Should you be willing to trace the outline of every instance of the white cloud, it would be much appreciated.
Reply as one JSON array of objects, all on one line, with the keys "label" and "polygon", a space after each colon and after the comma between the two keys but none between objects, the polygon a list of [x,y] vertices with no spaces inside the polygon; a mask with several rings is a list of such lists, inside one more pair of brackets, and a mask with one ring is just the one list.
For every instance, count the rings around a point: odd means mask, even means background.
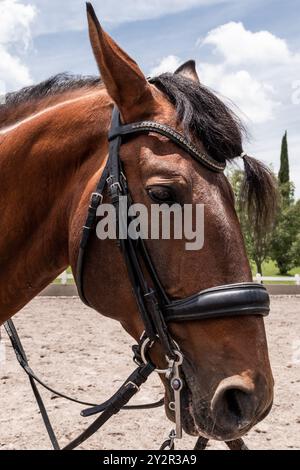
[{"label": "white cloud", "polygon": [[180,66],[182,62],[181,61],[178,57],[173,55],[169,55],[161,60],[158,65],[151,69],[150,75],[153,76],[159,75],[166,72],[170,72],[172,73]]},{"label": "white cloud", "polygon": [[17,0],[0,0],[0,15],[1,19],[0,40],[0,44],[7,44],[20,41],[26,46],[27,46],[30,40],[31,36],[30,26],[36,14],[36,10],[34,6],[21,3]]},{"label": "white cloud", "polygon": [[288,63],[294,60],[300,60],[300,55],[293,54],[289,49],[285,40],[277,37],[268,31],[252,32],[246,29],[242,23],[230,22],[211,30],[201,43],[215,46],[214,52],[220,54],[226,63],[233,65],[252,64],[263,64],[264,68],[268,64],[279,64]]},{"label": "white cloud", "polygon": [[29,71],[27,67],[15,53],[10,52],[13,45],[20,53],[28,48],[31,38],[31,26],[36,14],[36,10],[34,6],[22,3],[17,0],[0,0],[0,16],[1,20],[0,39],[0,80],[6,89],[14,89],[31,83],[31,79]]},{"label": "white cloud", "polygon": [[255,124],[261,124],[275,119],[280,106],[281,98],[281,89],[288,76],[290,80],[296,73],[296,68],[300,69],[300,54],[293,53],[289,48],[286,41],[267,31],[252,32],[246,29],[242,23],[230,22],[210,31],[204,39],[198,40],[197,45],[202,46],[206,45],[213,46],[214,62],[199,64],[199,73],[203,82],[231,100],[236,104],[247,118]]},{"label": "white cloud", "polygon": [[273,99],[274,90],[266,84],[254,78],[246,70],[242,70],[235,73],[225,75],[221,81],[219,89],[220,93],[230,98],[250,120],[258,124],[275,119],[275,110],[281,104]]},{"label": "white cloud", "polygon": [[224,65],[204,64],[199,65],[198,73],[203,83],[217,91],[224,100],[228,102],[229,106],[233,107],[233,103],[237,108],[235,111],[245,120],[249,120],[254,123],[259,124],[275,119],[275,111],[280,106],[280,102],[276,98],[274,90],[272,86],[255,78],[246,70],[242,70],[229,72]]},{"label": "white cloud", "polygon": [[5,48],[0,45],[0,80],[2,81],[3,85],[7,90],[31,84],[32,82],[29,71],[26,65],[24,65],[18,57],[12,55],[5,50]]}]

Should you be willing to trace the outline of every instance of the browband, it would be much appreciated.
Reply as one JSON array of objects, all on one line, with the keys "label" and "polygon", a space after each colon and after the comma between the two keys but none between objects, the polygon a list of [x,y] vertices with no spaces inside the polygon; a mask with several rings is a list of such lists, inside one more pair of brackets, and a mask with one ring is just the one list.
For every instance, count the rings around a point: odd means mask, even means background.
[{"label": "browband", "polygon": [[226,167],[226,163],[216,161],[206,154],[197,149],[197,147],[181,134],[167,125],[151,121],[143,121],[119,126],[112,129],[109,134],[109,141],[113,141],[116,137],[138,133],[156,132],[168,138],[175,143],[189,154],[196,160],[214,172],[223,172]]}]

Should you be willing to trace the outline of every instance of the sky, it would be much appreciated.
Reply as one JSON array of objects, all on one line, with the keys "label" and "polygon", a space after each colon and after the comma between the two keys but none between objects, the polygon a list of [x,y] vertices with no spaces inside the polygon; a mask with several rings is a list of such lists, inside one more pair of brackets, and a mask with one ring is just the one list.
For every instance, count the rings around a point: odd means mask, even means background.
[{"label": "sky", "polygon": [[[102,25],[111,35],[138,63],[147,76],[167,71],[173,71],[186,60],[195,59],[201,82],[211,88],[237,112],[249,130],[250,138],[244,144],[245,151],[271,165],[278,172],[281,140],[286,129],[288,133],[291,180],[296,184],[296,196],[300,198],[300,51],[299,0],[187,0],[94,0],[93,4]],[[86,75],[98,73],[88,39],[85,2],[80,0],[0,0],[0,94],[39,82],[59,72],[67,72]]]}]

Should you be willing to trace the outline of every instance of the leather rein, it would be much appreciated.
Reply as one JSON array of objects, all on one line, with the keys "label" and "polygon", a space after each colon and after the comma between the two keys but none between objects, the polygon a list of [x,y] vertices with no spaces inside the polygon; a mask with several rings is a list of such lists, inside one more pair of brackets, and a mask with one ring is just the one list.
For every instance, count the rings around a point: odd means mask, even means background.
[{"label": "leather rein", "polygon": [[[269,297],[264,285],[253,283],[241,283],[215,287],[183,299],[174,301],[169,298],[160,280],[143,239],[134,240],[129,237],[117,239],[126,266],[135,298],[144,327],[144,332],[138,345],[133,346],[134,358],[137,367],[115,394],[108,400],[100,405],[83,402],[57,392],[40,380],[30,367],[19,337],[12,321],[6,322],[5,326],[18,360],[28,376],[50,439],[54,449],[60,449],[59,445],[37,387],[36,382],[57,395],[89,407],[80,414],[85,417],[101,413],[89,427],[63,449],[70,450],[82,444],[107,422],[111,417],[122,409],[141,409],[154,408],[165,404],[163,399],[151,404],[127,406],[128,401],[138,392],[140,387],[154,371],[165,375],[170,384],[174,399],[168,406],[175,412],[175,427],[160,449],[174,449],[175,439],[182,439],[181,404],[181,394],[184,384],[181,368],[184,358],[179,347],[170,335],[167,323],[248,315],[259,315],[264,316],[269,314]],[[119,110],[114,107],[109,138],[109,154],[106,166],[94,192],[92,193],[86,221],[82,233],[77,265],[76,280],[79,296],[86,305],[91,306],[84,292],[84,269],[85,256],[91,235],[95,233],[97,210],[103,201],[104,193],[107,189],[111,202],[116,209],[117,221],[116,231],[118,235],[123,227],[127,229],[131,219],[127,211],[118,218],[120,201],[120,197],[126,196],[130,208],[132,200],[119,153],[123,140],[138,134],[158,133],[170,139],[197,161],[212,171],[223,172],[226,164],[217,161],[200,151],[182,135],[167,125],[149,121],[145,121],[122,125]],[[158,341],[165,355],[167,364],[165,369],[157,369],[149,357],[149,350]],[[226,443],[230,449],[247,449],[242,439]],[[204,450],[209,440],[200,436],[194,450]],[[148,283],[144,273],[146,269],[151,285]]]}]

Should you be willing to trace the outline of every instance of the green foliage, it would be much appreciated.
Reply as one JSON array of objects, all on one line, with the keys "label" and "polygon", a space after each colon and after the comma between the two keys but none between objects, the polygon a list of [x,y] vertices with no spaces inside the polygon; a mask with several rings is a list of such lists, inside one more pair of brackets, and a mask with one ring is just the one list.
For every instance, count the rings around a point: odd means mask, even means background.
[{"label": "green foliage", "polygon": [[287,131],[282,139],[281,158],[281,163],[278,178],[281,196],[280,211],[272,239],[271,246],[271,256],[277,263],[280,274],[287,274],[289,270],[297,264],[297,256],[298,248],[297,239],[299,238],[300,230],[300,201],[295,202],[294,197],[294,186],[289,179],[289,161],[288,154]]},{"label": "green foliage", "polygon": [[262,269],[263,262],[270,258],[270,249],[272,234],[272,230],[271,226],[268,230],[255,230],[252,222],[249,218],[247,213],[243,209],[241,202],[241,195],[240,193],[244,176],[243,170],[233,170],[227,175],[232,186],[236,199],[236,209],[240,222],[245,242],[247,252],[249,257],[256,265],[256,272],[263,274]]},{"label": "green foliage", "polygon": [[291,249],[291,254],[293,259],[293,263],[296,265],[300,265],[300,232],[299,232],[296,237]]},{"label": "green foliage", "polygon": [[278,216],[273,227],[269,230],[265,227],[260,227],[260,230],[255,230],[251,221],[243,210],[241,203],[240,194],[243,178],[243,172],[239,170],[234,170],[229,173],[228,176],[236,196],[236,209],[241,225],[249,258],[256,267],[256,272],[263,274],[263,267],[267,269],[268,261],[273,260],[277,266],[280,274],[285,276],[291,270],[300,265],[300,200],[295,202],[294,193],[294,184],[290,182],[287,132],[285,132],[282,141],[280,163],[280,170],[278,176],[278,181],[280,192],[280,198]]},{"label": "green foliage", "polygon": [[[266,276],[270,276],[275,277],[280,275],[277,264],[273,260],[269,259],[263,263],[263,275]],[[288,276],[293,276],[296,274],[300,274],[300,265],[298,264],[295,268],[291,269],[288,273]],[[251,261],[251,267],[253,275],[254,277],[257,271],[256,272],[255,262]],[[291,285],[294,285],[293,281],[291,281]]]},{"label": "green foliage", "polygon": [[296,259],[297,247],[297,240],[300,235],[300,200],[297,203],[293,202],[289,205],[286,205],[282,202],[281,210],[273,234],[271,244],[271,256],[277,263],[280,274],[284,275],[287,274],[290,269],[297,265],[299,260]]}]

